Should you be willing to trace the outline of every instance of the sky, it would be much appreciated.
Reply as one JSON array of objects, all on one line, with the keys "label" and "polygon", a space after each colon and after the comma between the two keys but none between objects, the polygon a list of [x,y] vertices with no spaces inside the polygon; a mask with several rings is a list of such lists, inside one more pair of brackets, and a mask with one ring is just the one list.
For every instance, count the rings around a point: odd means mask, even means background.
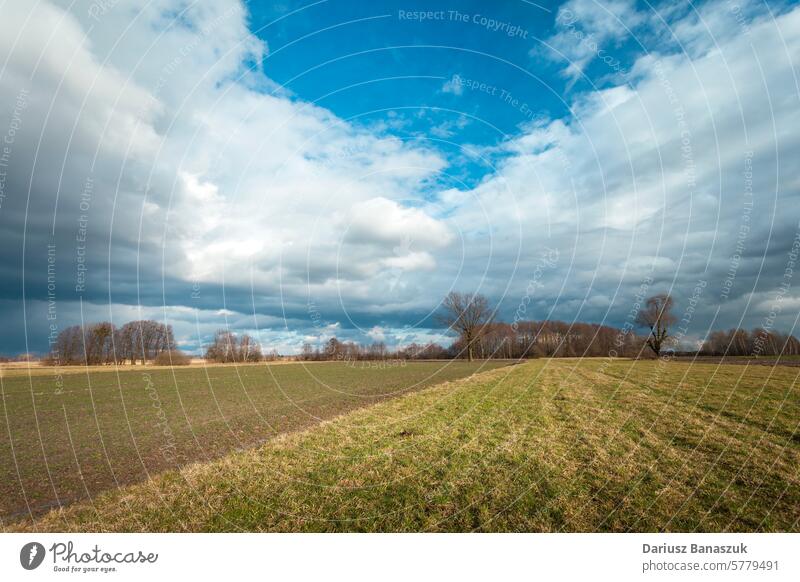
[{"label": "sky", "polygon": [[218,328],[253,334],[266,349],[288,354],[331,337],[394,346],[452,340],[436,319],[442,298],[451,290],[487,295],[501,320],[552,319],[625,326],[645,296],[668,292],[675,298],[681,343],[694,346],[712,329],[757,326],[795,334],[800,312],[800,203],[800,6],[796,1],[716,0],[695,3],[571,0],[563,3],[448,1],[432,2],[109,0],[102,1],[0,0],[0,322],[0,353],[44,352],[58,331],[78,323],[152,318],[172,325],[181,349],[198,354]]}]

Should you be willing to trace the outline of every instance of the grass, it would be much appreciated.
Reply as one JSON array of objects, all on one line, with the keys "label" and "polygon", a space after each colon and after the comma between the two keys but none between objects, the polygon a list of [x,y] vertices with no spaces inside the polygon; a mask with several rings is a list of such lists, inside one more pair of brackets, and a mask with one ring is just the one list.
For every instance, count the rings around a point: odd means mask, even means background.
[{"label": "grass", "polygon": [[232,454],[213,462],[192,464],[147,481],[47,515],[36,522],[16,522],[10,529],[89,531],[775,531],[798,531],[800,515],[800,395],[797,370],[782,367],[590,360],[540,360],[449,382],[355,411],[305,431],[279,437],[258,448]]},{"label": "grass", "polygon": [[453,362],[418,362],[376,369],[341,363],[191,367],[183,368],[146,368],[41,370],[29,375],[23,370],[4,371],[0,378],[0,523],[4,526],[25,516],[33,517],[49,509],[96,496],[103,491],[146,480],[152,476],[197,461],[210,461],[237,449],[254,447],[277,435],[299,430],[362,406],[504,364]]}]

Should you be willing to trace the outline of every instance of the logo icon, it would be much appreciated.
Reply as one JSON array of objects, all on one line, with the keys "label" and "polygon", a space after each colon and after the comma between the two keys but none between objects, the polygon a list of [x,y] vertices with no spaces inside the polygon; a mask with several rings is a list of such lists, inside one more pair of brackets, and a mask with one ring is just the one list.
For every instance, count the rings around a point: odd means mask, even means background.
[{"label": "logo icon", "polygon": [[43,562],[45,555],[45,549],[43,545],[37,542],[30,542],[23,546],[20,552],[20,562],[23,568],[27,570],[34,570]]}]

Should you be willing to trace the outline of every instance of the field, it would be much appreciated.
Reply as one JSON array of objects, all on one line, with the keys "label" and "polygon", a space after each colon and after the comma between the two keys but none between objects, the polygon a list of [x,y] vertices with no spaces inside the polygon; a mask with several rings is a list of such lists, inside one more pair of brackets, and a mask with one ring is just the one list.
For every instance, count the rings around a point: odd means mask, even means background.
[{"label": "field", "polygon": [[196,461],[211,460],[233,450],[255,446],[276,435],[304,428],[358,407],[503,364],[452,362],[422,362],[382,368],[361,368],[362,364],[333,363],[191,367],[187,368],[122,367],[115,371],[103,367],[51,369],[7,369],[0,372],[0,388],[3,404],[0,414],[0,523],[5,525],[26,515],[39,514],[50,508],[93,497],[101,491],[145,480],[152,475]]},{"label": "field", "polygon": [[783,355],[778,357],[774,356],[761,356],[757,357],[741,356],[684,356],[676,357],[675,360],[688,362],[701,363],[751,365],[777,366],[775,365],[800,367],[800,356],[794,355]]},{"label": "field", "polygon": [[[796,367],[590,360],[537,360],[439,384],[359,409],[303,431],[281,435],[257,447],[163,473],[146,482],[116,490],[44,516],[35,522],[16,521],[8,529],[91,531],[795,531],[800,530],[800,391]],[[245,382],[254,389],[266,377],[263,369],[255,368]],[[104,466],[99,451],[93,450],[97,467]],[[221,440],[228,431],[222,424],[216,432]],[[185,406],[192,410],[199,405],[184,397]],[[91,412],[83,411],[90,431]],[[392,376],[381,376],[386,385]]]}]

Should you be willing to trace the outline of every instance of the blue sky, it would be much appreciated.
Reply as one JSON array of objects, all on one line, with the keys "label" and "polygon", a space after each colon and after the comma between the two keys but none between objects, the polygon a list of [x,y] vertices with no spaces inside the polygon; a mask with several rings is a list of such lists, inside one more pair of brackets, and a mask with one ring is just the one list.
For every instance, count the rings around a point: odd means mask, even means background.
[{"label": "blue sky", "polygon": [[[558,3],[531,4],[520,2],[493,3],[473,1],[435,4],[424,2],[326,3],[303,10],[304,3],[286,3],[278,12],[256,2],[249,4],[252,30],[270,46],[270,53],[263,65],[266,76],[296,96],[331,110],[339,117],[368,128],[391,122],[393,133],[407,139],[440,140],[434,146],[450,153],[459,178],[471,185],[492,170],[465,158],[458,147],[496,145],[519,133],[520,125],[541,119],[561,118],[569,115],[568,95],[581,91],[610,85],[608,66],[589,62],[586,79],[565,78],[558,51],[543,44],[552,35],[558,13]],[[636,56],[624,42],[615,43],[615,53],[626,61]],[[294,10],[299,12],[287,18],[275,20]]]},{"label": "blue sky", "polygon": [[625,325],[644,285],[646,293],[671,292],[686,323],[683,343],[698,342],[710,329],[763,326],[794,333],[800,308],[793,263],[800,232],[799,106],[800,10],[795,2],[713,0],[693,3],[573,0],[566,2],[263,2],[166,0],[116,3],[14,0],[5,4],[0,30],[0,127],[6,147],[0,195],[0,317],[8,330],[0,339],[0,353],[47,350],[49,333],[82,321],[154,318],[172,324],[183,349],[196,352],[220,326],[254,334],[268,348],[287,353],[331,337],[398,344],[450,340],[432,316],[448,290],[485,293],[508,322],[524,307],[524,317]]},{"label": "blue sky", "polygon": [[[492,31],[481,19],[486,10],[486,3],[470,2],[439,6],[431,20],[415,20],[404,14],[431,7],[431,3],[401,4],[387,2],[368,3],[349,3],[344,7],[331,4],[282,21],[272,26],[266,23],[268,15],[260,18],[255,4],[252,26],[275,50],[265,63],[265,72],[274,80],[304,99],[315,101],[345,119],[357,118],[366,123],[383,120],[387,112],[407,107],[408,131],[427,133],[430,123],[414,117],[418,108],[440,108],[476,116],[497,129],[478,123],[470,124],[457,134],[457,143],[492,142],[514,133],[519,124],[530,120],[530,115],[511,106],[507,94],[528,103],[535,115],[565,115],[567,110],[561,96],[567,83],[559,74],[560,66],[545,59],[537,59],[529,53],[542,47],[534,39],[547,38],[557,14],[520,3],[497,4],[490,12],[492,19],[520,28],[514,36]],[[466,109],[460,94],[442,91],[442,85],[454,76],[488,85],[485,89],[467,89],[471,94]],[[297,43],[288,48],[282,48],[291,41]],[[465,15],[469,21],[463,22],[458,15]],[[331,64],[318,66],[323,59]],[[324,32],[314,31],[336,26]]]}]

